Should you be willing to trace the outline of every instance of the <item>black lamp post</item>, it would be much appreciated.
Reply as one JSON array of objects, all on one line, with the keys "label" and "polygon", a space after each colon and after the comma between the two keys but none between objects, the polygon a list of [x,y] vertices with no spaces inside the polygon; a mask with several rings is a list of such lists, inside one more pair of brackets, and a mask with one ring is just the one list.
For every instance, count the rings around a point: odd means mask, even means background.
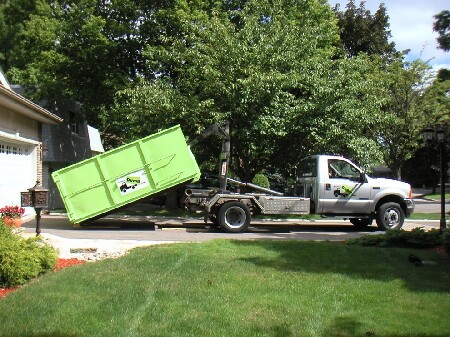
[{"label": "black lamp post", "polygon": [[441,233],[446,228],[445,209],[445,176],[446,178],[445,165],[446,146],[445,141],[445,131],[443,127],[438,127],[435,129],[428,127],[423,130],[423,136],[425,141],[429,142],[433,140],[434,136],[436,136],[437,141],[439,145],[440,151],[440,170],[441,202],[441,206],[440,229]]},{"label": "black lamp post", "polygon": [[48,189],[46,189],[41,186],[38,180],[35,185],[26,192],[21,192],[21,207],[34,207],[36,214],[36,234],[38,237],[41,233],[40,225],[41,215],[42,208],[48,208]]}]

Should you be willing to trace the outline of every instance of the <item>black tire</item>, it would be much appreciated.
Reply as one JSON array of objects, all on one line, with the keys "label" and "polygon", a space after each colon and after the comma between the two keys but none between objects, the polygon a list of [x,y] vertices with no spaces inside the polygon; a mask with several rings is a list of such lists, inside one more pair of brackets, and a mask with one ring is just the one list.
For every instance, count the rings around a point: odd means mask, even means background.
[{"label": "black tire", "polygon": [[404,213],[400,205],[394,202],[389,202],[382,205],[378,208],[376,220],[378,228],[382,230],[395,229],[400,229],[403,225],[405,217]]},{"label": "black tire", "polygon": [[251,217],[250,211],[247,206],[240,202],[234,201],[223,204],[220,208],[218,214],[218,222],[221,228],[226,231],[232,233],[240,233],[246,231],[250,223]]},{"label": "black tire", "polygon": [[210,213],[208,217],[212,224],[211,223],[210,228],[215,229],[221,228],[220,227],[217,214],[215,213]]},{"label": "black tire", "polygon": [[372,219],[366,218],[351,218],[350,221],[357,229],[362,229],[366,228],[372,224]]}]

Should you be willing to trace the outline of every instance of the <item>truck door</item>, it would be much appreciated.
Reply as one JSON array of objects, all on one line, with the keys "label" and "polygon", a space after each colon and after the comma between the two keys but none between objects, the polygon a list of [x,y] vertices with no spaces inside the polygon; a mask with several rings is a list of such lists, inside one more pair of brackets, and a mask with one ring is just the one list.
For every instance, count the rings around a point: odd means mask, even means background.
[{"label": "truck door", "polygon": [[317,158],[313,157],[309,157],[302,160],[297,168],[297,187],[294,195],[306,198],[310,198],[310,208],[311,213],[316,213],[316,209],[318,198],[318,192],[316,187],[317,183],[318,171]]},{"label": "truck door", "polygon": [[321,208],[318,212],[326,214],[328,213],[341,214],[367,214],[370,203],[370,186],[364,181],[360,181],[361,175],[361,171],[349,161],[338,159],[328,159],[328,176],[325,175],[321,181],[319,188],[320,189],[319,196]]}]

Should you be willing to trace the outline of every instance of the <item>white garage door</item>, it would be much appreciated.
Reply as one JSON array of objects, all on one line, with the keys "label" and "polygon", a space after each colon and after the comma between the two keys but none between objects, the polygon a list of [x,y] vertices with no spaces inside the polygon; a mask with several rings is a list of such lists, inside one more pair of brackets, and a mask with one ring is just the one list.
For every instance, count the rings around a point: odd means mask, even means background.
[{"label": "white garage door", "polygon": [[35,153],[34,149],[36,145],[31,145],[24,143],[15,143],[8,140],[4,140],[0,138],[0,207],[7,205],[20,205],[20,192],[25,191],[30,187],[34,186],[36,177]]}]

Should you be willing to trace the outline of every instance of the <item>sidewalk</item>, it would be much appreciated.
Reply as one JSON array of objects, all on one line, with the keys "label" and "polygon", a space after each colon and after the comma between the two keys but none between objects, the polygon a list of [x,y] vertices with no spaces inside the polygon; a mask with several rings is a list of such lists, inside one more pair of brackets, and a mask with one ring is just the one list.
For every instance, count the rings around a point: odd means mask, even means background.
[{"label": "sidewalk", "polygon": [[[125,255],[130,250],[134,248],[162,244],[174,243],[177,241],[158,241],[122,240],[96,239],[70,239],[47,233],[41,233],[41,237],[56,250],[58,251],[59,258],[66,259],[76,258],[81,260],[92,261],[96,261],[108,258],[116,258]],[[25,237],[34,237],[36,234],[26,233],[21,233]]]}]

